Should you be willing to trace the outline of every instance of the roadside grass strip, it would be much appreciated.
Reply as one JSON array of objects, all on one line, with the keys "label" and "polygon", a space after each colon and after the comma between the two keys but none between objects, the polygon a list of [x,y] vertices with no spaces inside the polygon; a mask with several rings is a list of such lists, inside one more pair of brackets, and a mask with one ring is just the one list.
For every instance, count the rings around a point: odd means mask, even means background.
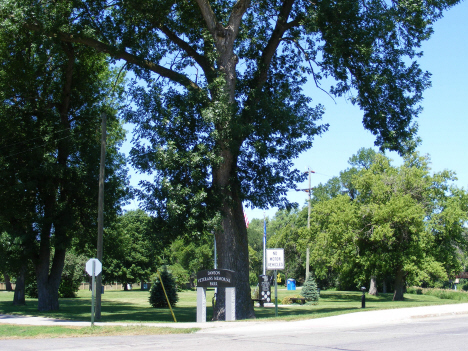
[{"label": "roadside grass strip", "polygon": [[122,336],[145,335],[189,334],[200,330],[197,328],[168,328],[140,326],[105,326],[83,327],[53,326],[40,326],[20,325],[0,324],[0,340],[11,339],[29,339],[52,338],[86,337],[107,336]]}]

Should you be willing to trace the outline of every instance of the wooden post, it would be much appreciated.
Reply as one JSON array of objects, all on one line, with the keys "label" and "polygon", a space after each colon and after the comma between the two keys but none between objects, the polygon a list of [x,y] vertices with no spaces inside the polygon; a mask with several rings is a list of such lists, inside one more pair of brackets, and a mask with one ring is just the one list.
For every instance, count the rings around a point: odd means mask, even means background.
[{"label": "wooden post", "polygon": [[[103,224],[104,220],[103,216],[104,204],[104,190],[105,168],[106,146],[106,114],[102,112],[101,141],[101,154],[100,161],[99,184],[98,207],[98,229],[97,252],[97,259],[103,264]],[[101,318],[101,300],[102,278],[102,272],[98,275],[96,283],[96,310],[95,312],[97,321]]]}]

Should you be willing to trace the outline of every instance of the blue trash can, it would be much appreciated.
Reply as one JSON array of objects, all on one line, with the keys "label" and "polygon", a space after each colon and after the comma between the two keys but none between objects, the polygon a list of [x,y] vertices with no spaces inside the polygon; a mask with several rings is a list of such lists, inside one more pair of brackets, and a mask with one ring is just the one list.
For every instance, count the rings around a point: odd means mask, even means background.
[{"label": "blue trash can", "polygon": [[296,283],[295,279],[288,279],[287,282],[287,290],[296,290]]}]

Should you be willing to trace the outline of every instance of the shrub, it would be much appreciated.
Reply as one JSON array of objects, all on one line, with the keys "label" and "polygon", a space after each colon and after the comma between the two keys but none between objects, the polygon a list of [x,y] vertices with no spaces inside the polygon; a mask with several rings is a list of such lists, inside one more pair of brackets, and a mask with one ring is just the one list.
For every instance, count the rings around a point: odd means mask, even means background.
[{"label": "shrub", "polygon": [[259,299],[259,295],[260,291],[259,292],[259,288],[258,286],[253,289],[251,289],[251,298],[254,299]]},{"label": "shrub", "polygon": [[305,282],[302,288],[301,295],[307,300],[305,301],[311,302],[318,303],[319,298],[319,294],[318,290],[317,285],[314,278],[313,278],[311,274],[308,279]]},{"label": "shrub", "polygon": [[413,286],[414,287],[409,287],[406,289],[406,293],[411,294],[415,294],[422,295],[423,293],[422,288],[415,287]]},{"label": "shrub", "polygon": [[298,295],[295,295],[291,296],[287,296],[282,299],[281,304],[286,305],[292,304],[291,298],[300,298],[302,297]]},{"label": "shrub", "polygon": [[458,291],[443,289],[424,288],[412,287],[407,288],[407,293],[414,294],[419,294],[437,297],[437,298],[442,299],[447,299],[461,301],[468,301],[468,293],[464,291]]},{"label": "shrub", "polygon": [[460,282],[458,286],[463,290],[468,291],[468,279],[466,279],[462,278],[461,280],[460,278]]},{"label": "shrub", "polygon": [[[150,291],[149,302],[152,307],[157,308],[161,308],[168,307],[167,300],[163,288],[158,276],[152,283]],[[161,278],[171,306],[175,306],[178,300],[178,296],[175,281],[171,274],[168,272],[166,267],[164,266],[160,271]]]}]

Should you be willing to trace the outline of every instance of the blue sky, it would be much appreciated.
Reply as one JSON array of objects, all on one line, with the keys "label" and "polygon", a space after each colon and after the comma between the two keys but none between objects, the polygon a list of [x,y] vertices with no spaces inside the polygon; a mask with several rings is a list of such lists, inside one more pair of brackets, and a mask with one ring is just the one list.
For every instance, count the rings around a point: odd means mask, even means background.
[{"label": "blue sky", "polygon": [[[468,90],[465,86],[468,82],[468,2],[463,2],[448,11],[434,26],[434,34],[422,47],[424,55],[419,61],[421,68],[431,73],[432,87],[426,90],[422,104],[423,110],[417,121],[419,125],[419,135],[422,139],[422,143],[418,150],[423,154],[430,154],[432,162],[432,171],[437,172],[446,169],[456,171],[458,178],[456,185],[466,188],[468,184],[468,139],[466,135],[468,128]],[[326,109],[322,122],[330,125],[329,130],[316,140],[312,149],[300,156],[295,162],[297,168],[304,171],[309,167],[316,172],[312,177],[312,186],[326,181],[348,167],[347,161],[360,147],[374,147],[374,138],[371,133],[366,131],[362,125],[362,111],[343,98],[333,100],[310,83],[307,91],[316,103],[322,103]],[[278,209],[274,208],[266,210],[245,208],[249,220],[256,218],[263,218],[264,213],[271,218]],[[305,205],[307,193],[290,191],[287,198],[291,201],[298,202],[301,207]],[[131,184],[136,186],[141,176],[131,171]],[[398,163],[400,158],[394,153],[387,154]],[[308,183],[298,184],[299,188],[306,188]],[[137,207],[136,202],[126,208],[133,208]],[[122,151],[128,150],[127,142]]]},{"label": "blue sky", "polygon": [[[446,169],[455,171],[458,177],[457,186],[466,188],[468,184],[468,71],[468,2],[464,2],[451,9],[435,24],[433,36],[422,45],[424,55],[419,61],[422,69],[431,73],[432,87],[425,91],[422,105],[424,109],[417,120],[419,127],[419,135],[422,139],[422,143],[418,150],[421,154],[430,154],[432,162],[432,171],[437,172]],[[361,110],[344,99],[336,99],[336,104],[327,96],[311,86],[311,95],[315,102],[324,104],[326,108],[323,122],[330,124],[329,130],[316,140],[312,149],[300,156],[295,163],[297,168],[304,171],[309,167],[317,173],[311,175],[311,186],[324,183],[348,167],[347,161],[360,147],[374,147],[374,136],[363,128]],[[307,196],[305,192],[290,191],[287,198],[305,207]],[[245,209],[249,219],[263,218],[264,210],[256,209]],[[397,163],[401,161],[396,153],[386,153]],[[274,208],[265,211],[266,216],[272,217],[278,209]],[[307,181],[297,186],[300,188],[307,188]]]}]

